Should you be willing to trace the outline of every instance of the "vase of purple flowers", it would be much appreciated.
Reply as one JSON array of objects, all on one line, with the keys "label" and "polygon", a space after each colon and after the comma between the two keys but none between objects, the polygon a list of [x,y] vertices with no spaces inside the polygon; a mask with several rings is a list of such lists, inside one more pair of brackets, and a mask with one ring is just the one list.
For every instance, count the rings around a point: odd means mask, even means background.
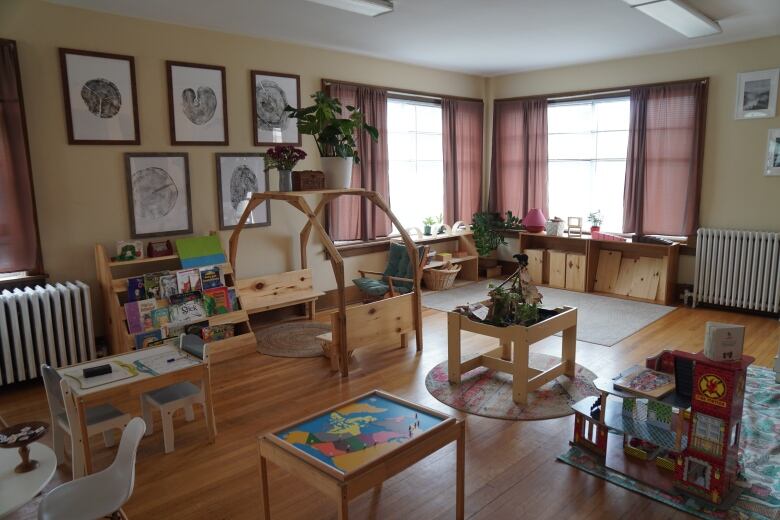
[{"label": "vase of purple flowers", "polygon": [[275,146],[267,150],[266,155],[267,168],[275,168],[279,173],[279,184],[278,191],[282,192],[287,191],[292,191],[292,181],[291,174],[293,169],[298,162],[306,157],[306,153],[302,149],[291,146]]}]

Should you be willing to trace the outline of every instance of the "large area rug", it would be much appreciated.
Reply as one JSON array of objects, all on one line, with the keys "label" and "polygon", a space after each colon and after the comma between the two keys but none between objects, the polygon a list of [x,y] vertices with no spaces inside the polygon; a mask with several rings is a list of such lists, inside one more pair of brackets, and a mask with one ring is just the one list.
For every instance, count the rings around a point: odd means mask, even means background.
[{"label": "large area rug", "polygon": [[292,357],[296,358],[307,357],[317,357],[324,354],[320,344],[316,339],[317,336],[331,331],[331,327],[324,323],[306,321],[290,322],[256,330],[255,334],[257,339],[257,351],[263,354],[279,357]]},{"label": "large area rug", "polygon": [[576,447],[570,448],[568,452],[558,457],[561,461],[620,486],[648,497],[703,519],[738,519],[777,520],[780,516],[780,384],[775,383],[774,371],[760,367],[749,367],[746,388],[740,444],[740,462],[742,466],[742,474],[749,487],[728,511],[716,510],[704,503],[681,494],[670,494],[644,484],[603,466],[599,460],[587,451]]},{"label": "large area rug", "polygon": [[[450,384],[448,380],[447,362],[445,361],[435,366],[426,376],[425,384],[429,392],[442,403],[465,412],[488,417],[513,420],[537,420],[554,418],[573,414],[570,405],[590,395],[599,395],[592,382],[597,375],[580,365],[576,365],[576,376],[574,382],[564,375],[546,384],[530,394],[527,406],[519,406],[512,400],[512,376],[482,367],[463,374],[461,384]],[[535,369],[544,370],[558,363],[560,358],[532,352],[529,358],[529,365]]]},{"label": "large area rug", "polygon": [[[577,307],[578,314],[577,340],[607,346],[611,346],[671,312],[675,308],[667,306],[545,287],[540,287],[544,307],[556,307],[564,305]],[[422,306],[443,311],[449,311],[459,305],[487,300],[488,283],[499,283],[504,280],[488,280],[474,283],[444,291],[426,292],[422,298]]]}]

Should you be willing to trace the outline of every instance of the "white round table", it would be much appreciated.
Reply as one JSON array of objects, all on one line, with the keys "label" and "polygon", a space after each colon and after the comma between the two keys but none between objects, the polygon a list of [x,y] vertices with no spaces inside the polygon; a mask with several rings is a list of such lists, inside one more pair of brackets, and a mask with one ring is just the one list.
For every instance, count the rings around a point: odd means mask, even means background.
[{"label": "white round table", "polygon": [[52,449],[38,442],[34,442],[29,445],[31,459],[39,462],[38,467],[26,473],[15,473],[14,469],[21,461],[17,448],[5,449],[0,449],[0,518],[18,509],[39,494],[52,478],[56,470],[57,464],[56,457]]}]

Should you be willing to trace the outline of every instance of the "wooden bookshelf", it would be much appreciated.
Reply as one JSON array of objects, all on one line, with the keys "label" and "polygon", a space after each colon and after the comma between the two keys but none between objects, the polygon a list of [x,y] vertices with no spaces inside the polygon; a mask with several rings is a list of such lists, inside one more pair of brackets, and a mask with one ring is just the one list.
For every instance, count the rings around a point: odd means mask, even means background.
[{"label": "wooden bookshelf", "polygon": [[[453,264],[457,264],[461,265],[461,270],[457,275],[458,279],[473,281],[478,281],[479,277],[478,272],[478,256],[471,231],[465,231],[447,235],[440,235],[413,239],[415,243],[427,245],[437,253],[453,253],[456,251],[466,252],[466,256],[454,257],[449,261]],[[424,266],[424,270],[434,269],[443,266],[445,262],[437,260],[431,260]]]},{"label": "wooden bookshelf", "polygon": [[[127,261],[112,261],[102,244],[96,244],[95,251],[97,276],[103,303],[105,329],[110,355],[128,352],[134,348],[133,337],[128,331],[126,317],[123,307],[127,300],[127,278],[166,269],[175,270],[182,268],[178,254]],[[210,352],[209,356],[212,363],[218,363],[254,352],[256,348],[256,339],[250,325],[247,313],[243,310],[237,310],[229,313],[212,316],[208,318],[209,325],[233,324],[235,328],[234,337],[209,343]],[[232,288],[235,282],[231,265],[227,263],[220,265],[225,277],[225,285]]]}]

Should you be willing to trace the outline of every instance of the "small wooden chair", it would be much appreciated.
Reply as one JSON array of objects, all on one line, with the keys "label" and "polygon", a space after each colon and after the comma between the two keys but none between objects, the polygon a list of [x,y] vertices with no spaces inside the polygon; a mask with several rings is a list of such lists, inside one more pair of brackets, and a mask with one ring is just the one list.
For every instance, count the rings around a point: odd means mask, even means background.
[{"label": "small wooden chair", "polygon": [[[372,301],[388,297],[392,297],[409,293],[414,289],[414,270],[405,245],[395,242],[390,242],[387,266],[383,272],[360,270],[361,278],[353,279],[353,283],[360,289],[364,296],[364,301]],[[427,261],[429,246],[417,246],[420,261],[419,266],[419,275],[421,278],[423,268]],[[380,276],[379,280],[369,278],[365,275]]]}]

